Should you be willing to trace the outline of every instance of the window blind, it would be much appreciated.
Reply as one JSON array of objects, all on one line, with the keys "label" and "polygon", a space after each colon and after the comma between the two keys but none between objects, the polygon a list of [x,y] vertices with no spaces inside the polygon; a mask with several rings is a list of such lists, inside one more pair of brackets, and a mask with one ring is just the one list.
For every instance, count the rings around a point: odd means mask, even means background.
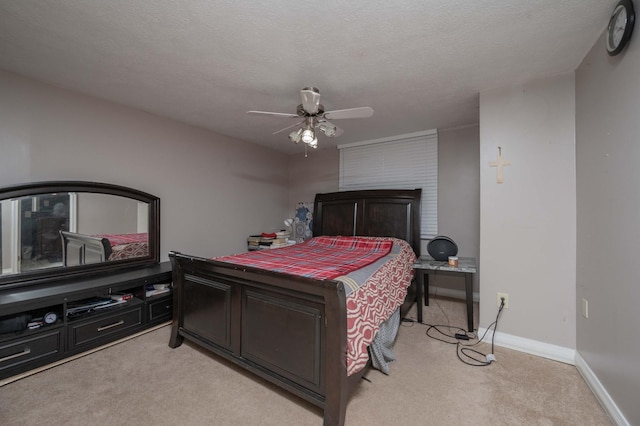
[{"label": "window blind", "polygon": [[347,144],[338,146],[340,153],[339,191],[370,189],[422,189],[421,218],[421,238],[430,238],[437,235],[438,224],[437,215],[438,145],[437,130],[407,134],[393,137]]}]

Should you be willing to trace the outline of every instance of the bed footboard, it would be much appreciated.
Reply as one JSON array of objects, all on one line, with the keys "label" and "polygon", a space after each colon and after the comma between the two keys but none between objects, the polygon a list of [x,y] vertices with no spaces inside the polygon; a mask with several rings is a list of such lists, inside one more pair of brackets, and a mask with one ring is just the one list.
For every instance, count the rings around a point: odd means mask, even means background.
[{"label": "bed footboard", "polygon": [[107,261],[112,251],[110,243],[106,238],[102,238],[65,231],[59,231],[62,239],[62,257],[64,266],[75,266],[93,263],[98,263]]},{"label": "bed footboard", "polygon": [[344,425],[349,389],[356,379],[346,377],[346,330],[345,291],[341,282],[327,280],[321,281],[249,268],[171,252],[169,256],[172,264],[174,288],[173,321],[169,347],[178,347],[185,338],[324,409],[324,425]]}]

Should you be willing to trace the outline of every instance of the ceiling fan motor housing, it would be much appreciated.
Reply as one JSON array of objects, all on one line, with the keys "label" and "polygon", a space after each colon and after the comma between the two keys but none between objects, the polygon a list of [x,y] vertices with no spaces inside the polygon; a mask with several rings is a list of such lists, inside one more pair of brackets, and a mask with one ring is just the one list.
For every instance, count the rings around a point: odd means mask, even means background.
[{"label": "ceiling fan motor housing", "polygon": [[321,104],[318,105],[318,109],[316,113],[312,114],[311,114],[305,110],[302,104],[297,105],[297,115],[301,117],[304,117],[322,115],[325,111],[324,106]]}]

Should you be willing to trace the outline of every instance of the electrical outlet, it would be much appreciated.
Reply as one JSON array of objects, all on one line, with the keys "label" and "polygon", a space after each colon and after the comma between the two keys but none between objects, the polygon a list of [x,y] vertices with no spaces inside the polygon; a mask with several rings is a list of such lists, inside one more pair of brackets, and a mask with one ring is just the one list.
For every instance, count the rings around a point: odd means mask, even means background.
[{"label": "electrical outlet", "polygon": [[509,308],[509,297],[508,293],[502,293],[498,292],[497,295],[497,306],[500,307],[501,305],[502,300],[500,299],[504,298],[504,308]]},{"label": "electrical outlet", "polygon": [[588,300],[583,298],[582,301],[582,313],[583,317],[588,319]]}]

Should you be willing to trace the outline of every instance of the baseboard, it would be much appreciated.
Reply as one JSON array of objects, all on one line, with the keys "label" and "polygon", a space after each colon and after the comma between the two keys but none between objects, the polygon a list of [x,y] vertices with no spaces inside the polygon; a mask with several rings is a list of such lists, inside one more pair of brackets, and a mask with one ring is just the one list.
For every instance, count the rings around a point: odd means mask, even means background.
[{"label": "baseboard", "polygon": [[499,332],[494,333],[492,329],[488,331],[484,328],[478,328],[478,336],[482,336],[487,332],[484,342],[490,342],[495,333],[495,345],[523,352],[572,365],[575,365],[575,358],[576,350],[560,346]]},{"label": "baseboard", "polygon": [[626,419],[613,400],[599,380],[579,353],[576,350],[575,359],[575,366],[600,403],[615,425],[622,426],[629,426],[630,424]]},{"label": "baseboard", "polygon": [[[466,292],[462,290],[451,289],[433,286],[429,286],[429,294],[433,295],[452,298],[457,299],[466,300]],[[473,301],[477,303],[479,300],[479,293],[475,292],[473,294]]]},{"label": "baseboard", "polygon": [[[494,343],[497,346],[503,347],[538,356],[552,360],[574,365],[600,403],[603,408],[615,425],[624,426],[630,425],[615,403],[601,383],[585,361],[576,350],[516,336],[496,331]],[[484,328],[479,328],[477,332],[478,336],[483,336],[486,331],[485,341],[490,342],[494,334],[492,329],[488,331]]]}]

